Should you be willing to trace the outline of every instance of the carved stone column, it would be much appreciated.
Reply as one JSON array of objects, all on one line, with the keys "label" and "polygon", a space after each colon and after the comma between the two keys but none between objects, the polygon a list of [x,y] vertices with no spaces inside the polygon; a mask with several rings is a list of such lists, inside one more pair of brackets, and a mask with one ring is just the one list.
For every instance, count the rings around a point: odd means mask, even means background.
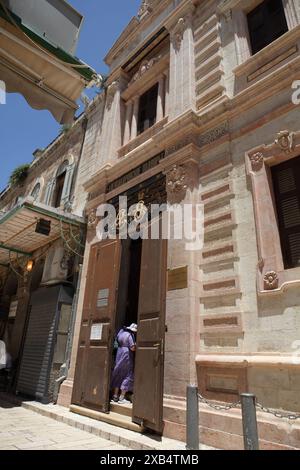
[{"label": "carved stone column", "polygon": [[139,104],[139,96],[136,96],[134,99],[133,111],[132,124],[131,133],[131,137],[133,140],[136,136],[137,137],[138,126],[138,122]]},{"label": "carved stone column", "polygon": [[126,81],[121,76],[108,86],[107,91],[106,102],[102,127],[102,131],[99,145],[101,158],[98,164],[100,168],[105,164],[114,160],[117,159],[117,151],[122,145],[122,128],[123,102],[121,99],[121,94],[126,85]]},{"label": "carved stone column", "polygon": [[156,121],[158,122],[162,120],[164,116],[164,112],[165,94],[165,76],[163,75],[162,74],[159,78],[158,98],[157,99],[157,112]]},{"label": "carved stone column", "polygon": [[293,29],[294,28],[299,24],[300,20],[300,1],[298,0],[283,0],[283,4],[289,30]]},{"label": "carved stone column", "polygon": [[240,9],[234,9],[232,12],[232,17],[235,39],[236,47],[238,62],[239,65],[245,62],[249,58],[251,57],[252,51],[250,40],[248,24],[246,15],[244,11]]},{"label": "carved stone column", "polygon": [[132,117],[133,103],[134,102],[130,101],[126,103],[126,110],[125,125],[124,134],[123,145],[125,145],[130,141],[131,131],[131,123]]},{"label": "carved stone column", "polygon": [[195,65],[194,40],[192,24],[194,7],[190,7],[189,11],[182,17],[178,19],[176,23],[168,27],[170,34],[171,43],[170,48],[170,84],[169,115],[170,119],[174,119],[189,109],[195,110],[196,106],[195,73]]},{"label": "carved stone column", "polygon": [[168,116],[169,114],[169,72],[168,70],[165,74],[165,116]]}]

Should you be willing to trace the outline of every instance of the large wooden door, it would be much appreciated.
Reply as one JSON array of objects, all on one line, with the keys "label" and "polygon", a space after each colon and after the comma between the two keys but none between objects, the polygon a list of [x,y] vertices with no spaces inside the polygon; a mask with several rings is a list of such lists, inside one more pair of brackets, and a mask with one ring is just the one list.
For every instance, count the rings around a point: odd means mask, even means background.
[{"label": "large wooden door", "polygon": [[137,345],[135,372],[133,418],[135,422],[141,422],[144,426],[157,432],[162,432],[163,424],[163,379],[164,357],[165,315],[166,281],[166,264],[167,240],[149,240],[143,240],[142,251],[139,302]]},{"label": "large wooden door", "polygon": [[116,309],[116,305],[121,252],[121,245],[119,240],[107,240],[94,245],[91,249],[87,278],[80,338],[72,403],[105,412],[109,412],[109,395],[113,337]]}]

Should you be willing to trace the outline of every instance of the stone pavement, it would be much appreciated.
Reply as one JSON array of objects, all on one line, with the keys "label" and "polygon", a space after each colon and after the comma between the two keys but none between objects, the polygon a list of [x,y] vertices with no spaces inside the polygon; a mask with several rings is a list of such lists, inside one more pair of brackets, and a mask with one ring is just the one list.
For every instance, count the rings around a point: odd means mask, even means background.
[{"label": "stone pavement", "polygon": [[[0,450],[3,445],[16,447],[16,441],[21,445],[33,445],[32,449],[49,448],[65,450],[77,449],[120,450],[128,449],[135,450],[185,450],[185,443],[175,440],[152,435],[138,433],[89,418],[72,413],[66,408],[54,404],[44,405],[34,401],[22,401],[17,397],[0,392]],[[210,447],[201,445],[201,450],[214,450]]]},{"label": "stone pavement", "polygon": [[0,400],[0,451],[3,450],[129,450],[124,446],[101,438],[79,429],[74,428],[66,424],[54,420],[18,406]]}]

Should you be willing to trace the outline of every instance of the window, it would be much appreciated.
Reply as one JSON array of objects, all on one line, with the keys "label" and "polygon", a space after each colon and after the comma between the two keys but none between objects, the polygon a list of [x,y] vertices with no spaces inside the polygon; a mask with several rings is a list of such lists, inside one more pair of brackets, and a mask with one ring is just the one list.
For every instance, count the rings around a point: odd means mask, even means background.
[{"label": "window", "polygon": [[60,207],[61,203],[61,199],[64,185],[65,180],[66,172],[63,173],[57,177],[56,182],[56,186],[54,203],[54,207],[56,208]]},{"label": "window", "polygon": [[255,54],[288,31],[288,27],[282,2],[282,0],[264,0],[261,4],[248,14],[248,21],[249,31],[252,49],[252,53]]},{"label": "window", "polygon": [[55,185],[54,197],[53,199],[54,203],[54,207],[56,208],[60,207],[62,200],[62,196],[64,188],[66,176],[67,169],[68,165],[68,161],[64,161],[66,162],[63,162],[59,169],[57,173]]},{"label": "window", "polygon": [[41,188],[41,187],[40,183],[37,183],[31,193],[31,197],[33,197],[34,201],[38,201],[36,200],[38,199]]},{"label": "window", "polygon": [[157,84],[141,96],[139,104],[138,128],[138,134],[140,134],[146,130],[154,125],[156,121],[157,111],[158,86]]},{"label": "window", "polygon": [[276,203],[278,218],[280,236],[284,263],[286,269],[294,268],[300,266],[300,156],[272,168],[272,174]]}]

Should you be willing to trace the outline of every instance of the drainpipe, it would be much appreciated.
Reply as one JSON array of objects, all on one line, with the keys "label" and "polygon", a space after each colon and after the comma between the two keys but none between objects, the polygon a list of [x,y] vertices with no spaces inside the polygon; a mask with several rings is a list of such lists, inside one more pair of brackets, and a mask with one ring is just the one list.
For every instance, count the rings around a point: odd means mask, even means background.
[{"label": "drainpipe", "polygon": [[61,366],[58,379],[56,379],[54,387],[53,396],[53,401],[55,405],[57,402],[61,384],[67,379],[69,369],[71,360],[72,345],[73,341],[76,317],[80,288],[82,273],[82,266],[80,263],[79,268],[76,290],[72,305],[72,309],[71,316],[70,325],[67,343],[65,357],[65,362]]}]

